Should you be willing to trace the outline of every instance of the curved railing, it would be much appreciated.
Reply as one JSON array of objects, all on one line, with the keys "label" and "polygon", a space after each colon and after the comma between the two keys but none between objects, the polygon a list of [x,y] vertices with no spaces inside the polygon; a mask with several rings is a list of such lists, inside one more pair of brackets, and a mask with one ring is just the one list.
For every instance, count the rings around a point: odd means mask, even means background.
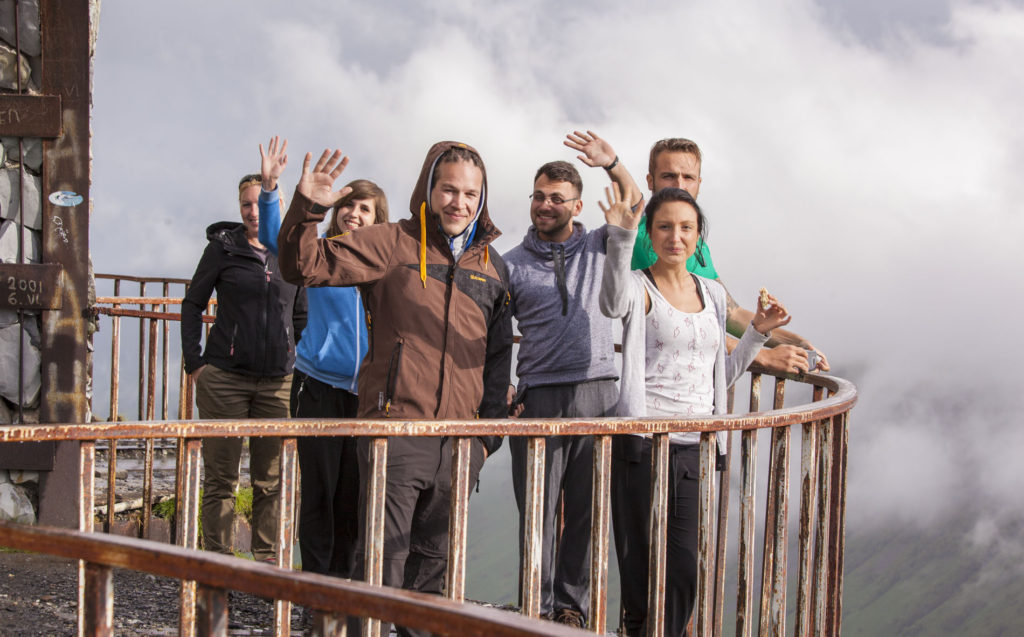
[{"label": "curved railing", "polygon": [[[696,635],[721,635],[726,595],[725,584],[730,511],[739,515],[736,554],[736,635],[786,634],[790,503],[791,429],[800,427],[800,480],[796,566],[795,635],[840,634],[848,416],[857,398],[855,386],[843,379],[818,374],[776,376],[771,410],[760,411],[762,368],[750,369],[749,413],[701,419],[561,419],[432,421],[283,419],[279,420],[197,421],[191,418],[190,383],[179,367],[179,420],[166,420],[168,392],[167,322],[178,318],[167,309],[177,301],[164,285],[162,298],[101,298],[99,313],[112,315],[111,418],[117,420],[118,321],[127,316],[140,319],[139,370],[156,370],[158,323],[163,322],[164,348],[162,393],[164,420],[0,427],[0,442],[47,440],[80,440],[80,532],[94,531],[96,441],[109,441],[108,511],[114,511],[116,441],[128,439],[146,440],[147,459],[156,439],[177,440],[178,543],[188,550],[197,547],[199,472],[203,437],[273,436],[282,438],[278,564],[292,564],[297,479],[296,436],[364,436],[372,439],[369,475],[367,479],[367,587],[381,591],[387,438],[398,436],[448,436],[454,438],[447,597],[456,603],[464,600],[465,582],[470,440],[479,435],[527,436],[528,440],[523,562],[521,567],[522,613],[530,618],[539,616],[540,529],[545,435],[591,435],[594,442],[590,631],[602,633],[606,625],[611,435],[631,433],[653,434],[651,533],[649,623],[654,635],[662,633],[664,576],[669,432],[701,432],[698,593],[694,624]],[[330,614],[353,614],[435,630],[449,605],[430,606],[428,597],[412,615],[401,615],[402,593],[388,589],[381,606],[357,603],[342,585],[307,596],[268,592],[276,599],[275,634],[287,635],[291,600],[319,610],[324,627],[341,619]],[[197,617],[195,579],[205,588],[231,588],[231,579],[212,581],[198,577],[200,569],[171,575],[182,579],[181,634],[191,634],[196,624],[210,626],[210,605]],[[713,434],[720,431],[740,431],[739,502],[730,504],[731,464],[716,479]],[[757,430],[772,430],[762,533],[756,538]],[[306,582],[312,577],[237,561],[237,568],[248,575]],[[154,372],[140,380],[139,413],[153,418],[157,383]],[[80,628],[103,620],[87,605],[89,581],[83,572],[80,599]],[[811,386],[811,403],[786,407],[786,387],[793,383]],[[519,625],[511,621],[502,628],[534,635],[561,629],[550,623]],[[31,549],[90,560],[86,553],[70,554],[41,539]],[[170,552],[167,560],[199,559],[195,552]],[[754,568],[756,539],[760,540],[762,558],[759,578]],[[112,564],[108,561],[97,564],[148,570],[145,563]],[[457,622],[438,633],[467,634]],[[52,533],[18,528],[20,543],[33,533]],[[363,633],[379,631],[377,621],[368,621]],[[755,608],[755,579],[759,579],[761,592]],[[4,527],[0,540],[4,544],[12,531]],[[145,506],[151,505],[152,492],[146,491]],[[730,459],[734,435],[728,434]],[[327,602],[331,594],[345,599]],[[134,302],[139,310],[124,310]]]}]

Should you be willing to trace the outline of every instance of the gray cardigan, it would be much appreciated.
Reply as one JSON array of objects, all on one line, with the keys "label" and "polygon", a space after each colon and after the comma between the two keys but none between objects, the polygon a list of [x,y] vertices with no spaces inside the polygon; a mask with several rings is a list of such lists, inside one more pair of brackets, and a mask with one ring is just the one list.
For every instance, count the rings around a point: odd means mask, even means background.
[{"label": "gray cardigan", "polygon": [[[616,416],[638,418],[647,417],[645,397],[646,342],[645,290],[642,271],[630,272],[630,262],[637,231],[608,224],[607,254],[599,302],[602,313],[611,318],[621,318],[623,322],[621,387],[616,412]],[[733,353],[727,354],[725,345],[726,325],[726,293],[724,287],[716,281],[704,279],[715,307],[722,337],[714,367],[714,415],[727,414],[727,390],[745,371],[767,339],[749,324]],[[720,452],[725,453],[725,434],[719,431],[718,440]]]}]

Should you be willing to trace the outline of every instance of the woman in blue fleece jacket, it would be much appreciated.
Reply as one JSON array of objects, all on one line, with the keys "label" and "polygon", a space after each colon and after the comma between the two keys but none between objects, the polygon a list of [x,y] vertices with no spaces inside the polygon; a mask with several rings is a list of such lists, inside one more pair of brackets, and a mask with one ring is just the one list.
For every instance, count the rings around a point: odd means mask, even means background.
[{"label": "woman in blue fleece jacket", "polygon": [[[351,287],[307,288],[308,320],[297,345],[291,404],[293,417],[330,418],[351,418],[357,415],[357,372],[368,347],[364,309],[358,290]],[[354,561],[358,531],[359,476],[354,437],[307,437],[298,439],[297,446],[301,475],[301,499],[299,523],[299,540],[303,571],[349,577]],[[265,153],[260,144],[262,189],[259,199],[259,238],[276,256],[278,247],[277,239],[281,224],[281,202],[277,182],[287,163],[287,141],[271,138]],[[351,190],[335,207],[325,236],[331,237],[369,225],[388,222],[387,198],[377,185],[367,180],[356,180],[347,185]]]}]

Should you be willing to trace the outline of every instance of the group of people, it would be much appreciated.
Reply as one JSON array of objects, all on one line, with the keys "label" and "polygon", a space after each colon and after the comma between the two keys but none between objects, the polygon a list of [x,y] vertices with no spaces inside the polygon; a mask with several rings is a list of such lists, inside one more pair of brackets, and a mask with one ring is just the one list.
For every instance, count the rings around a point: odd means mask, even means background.
[{"label": "group of people", "polygon": [[[581,175],[569,161],[551,161],[537,169],[530,198],[530,227],[520,245],[501,256],[491,245],[500,234],[488,214],[486,169],[479,153],[467,144],[440,141],[428,151],[410,200],[410,217],[389,224],[387,199],[377,184],[361,179],[334,190],[349,158],[326,149],[316,161],[307,152],[295,194],[282,221],[279,180],[287,164],[287,142],[275,137],[261,151],[261,173],[244,177],[238,186],[242,223],[215,223],[207,229],[209,241],[181,308],[184,366],[196,381],[197,407],[201,418],[305,417],[426,419],[693,416],[725,413],[727,389],[754,360],[774,371],[828,370],[827,358],[797,334],[780,329],[791,317],[773,295],[757,301],[754,312],[740,307],[720,283],[707,242],[708,220],[697,202],[702,157],[696,143],[678,138],[661,140],[651,148],[646,198],[610,144],[593,132],[575,131],[564,140],[586,166],[604,169],[610,180],[601,207],[606,225],[588,232],[577,219],[583,209]],[[451,440],[443,437],[394,437],[388,445],[383,560],[383,584],[441,595],[445,586],[451,477]],[[301,487],[299,542],[303,569],[362,580],[366,501],[361,479],[369,469],[369,439],[312,437],[298,440]],[[582,627],[588,620],[592,439],[560,435],[546,441],[540,612],[551,620]],[[613,440],[612,519],[622,589],[623,627],[630,636],[646,632],[650,437],[623,434]],[[673,433],[671,447],[665,634],[683,635],[695,600],[699,435]],[[204,443],[203,533],[206,549],[229,553],[241,440],[208,438]],[[253,497],[253,552],[255,559],[274,560],[280,439],[252,438],[250,444]],[[514,497],[525,520],[526,439],[511,437]],[[500,447],[501,438],[478,437],[472,445],[470,479],[475,481],[486,458]],[[216,290],[218,315],[201,350],[202,312]],[[518,385],[510,384],[514,317],[521,335],[516,370]],[[613,320],[622,321],[622,359],[615,362]],[[317,229],[330,212],[326,233]]]}]

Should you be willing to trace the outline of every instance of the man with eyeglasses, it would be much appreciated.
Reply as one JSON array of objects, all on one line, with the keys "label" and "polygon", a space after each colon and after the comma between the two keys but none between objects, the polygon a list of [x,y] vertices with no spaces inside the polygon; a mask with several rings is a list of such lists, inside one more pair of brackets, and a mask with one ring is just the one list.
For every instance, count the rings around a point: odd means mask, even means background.
[{"label": "man with eyeglasses", "polygon": [[[606,233],[603,225],[590,233],[575,218],[582,212],[582,181],[576,167],[562,160],[541,165],[536,174],[530,199],[531,226],[521,244],[503,256],[509,269],[512,309],[521,334],[517,364],[518,388],[509,387],[510,413],[530,418],[597,417],[612,415],[618,397],[612,321],[602,315],[597,306],[605,256]],[[591,437],[555,436],[546,438],[542,540],[540,613],[545,618],[584,628],[589,608],[591,499],[593,445]],[[580,152],[579,159],[589,166],[603,168],[627,201],[640,202],[641,192],[611,146],[594,132],[568,134],[565,145]],[[526,496],[526,437],[510,437],[514,491],[520,514],[520,553],[522,557]],[[561,503],[563,528],[559,537],[555,516]]]}]

